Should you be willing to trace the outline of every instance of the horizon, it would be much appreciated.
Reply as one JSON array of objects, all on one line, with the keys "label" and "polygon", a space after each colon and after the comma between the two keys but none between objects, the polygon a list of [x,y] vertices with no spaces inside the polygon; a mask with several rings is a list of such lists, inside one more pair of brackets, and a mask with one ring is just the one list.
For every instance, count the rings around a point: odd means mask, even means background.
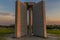
[{"label": "horizon", "polygon": [[[15,24],[15,4],[16,0],[0,0],[0,25],[6,25]],[[45,0],[45,5],[46,13],[46,17],[47,25],[48,25],[52,24],[51,25],[57,24],[55,25],[60,25],[60,0]],[[38,2],[42,0],[34,0],[36,1],[32,0],[28,1],[30,0],[21,0],[21,2],[29,2],[33,1],[34,2]]]}]

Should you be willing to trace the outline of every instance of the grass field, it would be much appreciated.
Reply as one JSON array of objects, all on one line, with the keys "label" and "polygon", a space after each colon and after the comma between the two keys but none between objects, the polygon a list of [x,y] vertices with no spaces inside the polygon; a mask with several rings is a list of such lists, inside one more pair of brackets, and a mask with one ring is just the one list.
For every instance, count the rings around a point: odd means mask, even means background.
[{"label": "grass field", "polygon": [[[6,40],[5,36],[8,34],[10,34],[14,33],[14,29],[12,28],[0,28],[0,40]],[[51,29],[53,30],[49,29],[46,31],[50,34],[54,34],[60,37],[60,30],[55,30]]]},{"label": "grass field", "polygon": [[[0,28],[0,37],[1,35],[5,35],[9,34],[14,33],[14,29],[12,28]],[[60,30],[48,29],[47,32],[51,34],[53,34],[60,35]]]},{"label": "grass field", "polygon": [[4,35],[14,33],[14,30],[11,28],[0,28],[0,35]]},{"label": "grass field", "polygon": [[14,33],[14,32],[13,28],[0,28],[0,40],[6,40],[5,36],[9,34]]},{"label": "grass field", "polygon": [[60,36],[60,30],[49,29],[46,31],[50,34],[54,34],[58,36]]},{"label": "grass field", "polygon": [[53,34],[60,34],[60,30],[48,29],[47,32]]}]

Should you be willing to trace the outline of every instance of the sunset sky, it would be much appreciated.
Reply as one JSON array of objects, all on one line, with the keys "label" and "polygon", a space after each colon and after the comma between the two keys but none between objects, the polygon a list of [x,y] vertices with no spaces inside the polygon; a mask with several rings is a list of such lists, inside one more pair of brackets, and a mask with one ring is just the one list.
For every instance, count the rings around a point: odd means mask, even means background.
[{"label": "sunset sky", "polygon": [[[17,0],[0,0],[0,25],[8,25],[16,23],[15,22],[15,1]],[[47,24],[60,24],[60,0],[45,0],[46,13],[46,18]],[[42,0],[21,0],[21,2],[27,2],[25,1],[32,2],[30,1],[34,2],[38,2]]]}]

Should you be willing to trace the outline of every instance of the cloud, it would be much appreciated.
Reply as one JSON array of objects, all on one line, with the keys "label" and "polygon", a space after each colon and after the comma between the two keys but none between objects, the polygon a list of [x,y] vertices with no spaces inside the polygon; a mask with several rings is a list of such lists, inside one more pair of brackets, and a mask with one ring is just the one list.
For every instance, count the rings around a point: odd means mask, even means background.
[{"label": "cloud", "polygon": [[55,25],[60,25],[60,21],[49,21],[48,20],[47,25],[52,25],[57,24]]},{"label": "cloud", "polygon": [[15,16],[13,16],[13,13],[0,13],[0,25],[5,25],[14,24],[15,22]]},{"label": "cloud", "polygon": [[15,13],[13,12],[6,11],[0,10],[0,15],[11,15],[15,16]]},{"label": "cloud", "polygon": [[0,15],[12,15],[9,13],[0,13]]}]

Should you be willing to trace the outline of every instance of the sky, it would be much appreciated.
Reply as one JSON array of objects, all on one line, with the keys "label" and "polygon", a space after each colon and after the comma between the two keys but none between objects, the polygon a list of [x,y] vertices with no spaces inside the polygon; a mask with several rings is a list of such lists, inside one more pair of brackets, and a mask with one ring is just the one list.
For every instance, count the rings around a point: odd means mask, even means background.
[{"label": "sky", "polygon": [[[0,0],[0,25],[8,25],[16,23],[15,22],[15,4],[16,0]],[[45,2],[46,15],[46,20],[47,24],[55,24],[60,25],[60,0],[44,0]],[[19,0],[22,2],[38,2],[42,0],[40,0]]]}]

